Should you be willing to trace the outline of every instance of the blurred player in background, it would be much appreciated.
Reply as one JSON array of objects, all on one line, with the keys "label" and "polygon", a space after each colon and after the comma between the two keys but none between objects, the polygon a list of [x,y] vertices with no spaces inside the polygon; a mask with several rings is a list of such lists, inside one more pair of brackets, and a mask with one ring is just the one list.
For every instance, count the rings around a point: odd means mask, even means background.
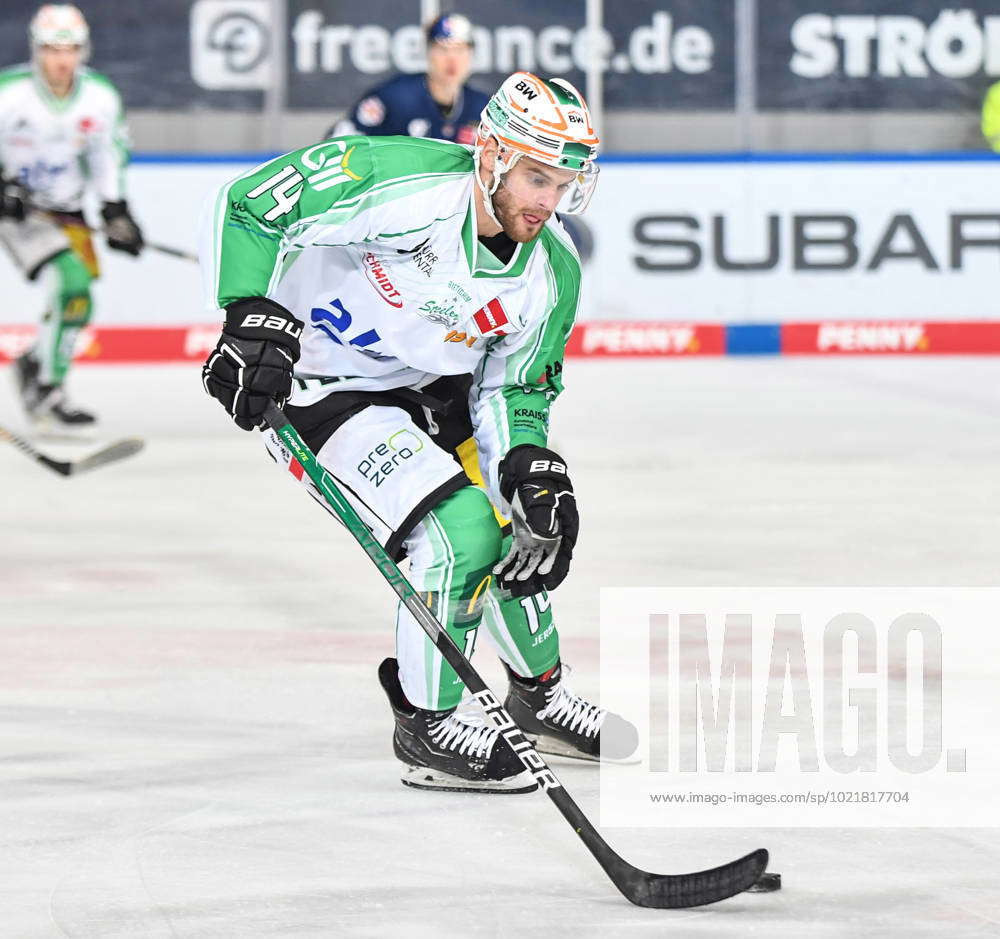
[{"label": "blurred player in background", "polygon": [[[562,390],[562,359],[580,299],[580,261],[554,211],[583,212],[597,181],[597,138],[586,103],[569,83],[520,72],[508,78],[483,110],[474,149],[443,141],[357,136],[327,140],[259,167],[222,188],[202,241],[210,304],[225,308],[226,326],[203,371],[204,386],[246,431],[259,425],[269,401],[290,399],[287,415],[393,558],[409,557],[411,581],[460,648],[470,655],[482,619],[504,662],[510,681],[506,707],[541,751],[587,759],[626,757],[637,747],[634,726],[573,693],[566,684],[548,593],[568,574],[578,529],[576,502],[564,459],[548,447],[550,405]],[[378,672],[395,716],[394,752],[404,765],[403,782],[420,788],[525,792],[537,787],[494,727],[458,708],[464,685],[402,604],[396,616],[397,659],[387,659]],[[294,472],[291,456],[272,431],[264,435],[272,457]],[[505,538],[490,502],[512,517],[512,534]]]},{"label": "blurred player in background", "polygon": [[423,74],[402,74],[371,90],[330,129],[327,136],[339,136],[353,134],[380,135],[402,135],[440,139],[473,145],[480,114],[489,100],[489,95],[466,84],[472,66],[472,25],[466,17],[455,13],[447,13],[433,20],[425,30],[427,45],[427,72]]},{"label": "blurred player in background", "polygon": [[90,320],[92,312],[90,285],[100,272],[81,206],[89,185],[101,201],[108,247],[137,256],[143,248],[143,237],[125,201],[124,172],[129,156],[120,95],[107,78],[83,66],[90,52],[89,28],[80,10],[69,4],[44,4],[29,25],[31,64],[0,71],[0,241],[28,280],[42,279],[50,297],[34,347],[14,362],[14,372],[22,402],[30,418],[45,428],[93,425],[96,416],[70,404],[63,389],[77,336]]},{"label": "blurred player in background", "polygon": [[[427,72],[423,74],[402,74],[371,90],[339,121],[328,130],[327,137],[355,134],[376,135],[401,135],[441,139],[469,145],[474,144],[480,115],[490,96],[466,83],[472,67],[473,47],[472,25],[466,16],[456,13],[445,13],[433,20],[425,30],[427,45]],[[593,234],[582,220],[574,217],[561,219],[583,262],[587,264],[593,252]]]}]

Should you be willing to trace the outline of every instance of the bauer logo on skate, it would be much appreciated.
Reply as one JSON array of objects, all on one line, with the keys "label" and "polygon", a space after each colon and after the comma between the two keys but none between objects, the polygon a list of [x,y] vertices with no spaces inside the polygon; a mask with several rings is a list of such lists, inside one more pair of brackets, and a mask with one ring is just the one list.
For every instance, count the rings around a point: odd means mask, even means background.
[{"label": "bauer logo on skate", "polygon": [[[620,711],[639,715],[646,773],[602,776],[601,818],[606,825],[730,824],[900,827],[918,825],[1000,825],[995,786],[1000,760],[992,730],[1000,719],[1000,702],[982,695],[982,662],[993,662],[1000,649],[1000,638],[978,626],[997,621],[1000,605],[999,588],[673,588],[608,588],[601,590],[601,700]],[[675,809],[654,794],[685,792]],[[806,794],[834,794],[835,798],[798,798]]]},{"label": "bauer logo on skate", "polygon": [[545,790],[560,788],[561,784],[542,759],[494,695],[488,688],[472,695],[480,704],[491,721],[511,746],[513,750],[541,787]]}]

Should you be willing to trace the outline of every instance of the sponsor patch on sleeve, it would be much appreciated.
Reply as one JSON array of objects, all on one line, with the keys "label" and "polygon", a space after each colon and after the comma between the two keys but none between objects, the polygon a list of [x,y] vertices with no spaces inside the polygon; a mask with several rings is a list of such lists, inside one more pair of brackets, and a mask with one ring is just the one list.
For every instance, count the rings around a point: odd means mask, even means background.
[{"label": "sponsor patch on sleeve", "polygon": [[509,319],[499,299],[495,297],[473,315],[473,320],[483,336],[503,336],[507,334],[503,327],[509,323]]}]

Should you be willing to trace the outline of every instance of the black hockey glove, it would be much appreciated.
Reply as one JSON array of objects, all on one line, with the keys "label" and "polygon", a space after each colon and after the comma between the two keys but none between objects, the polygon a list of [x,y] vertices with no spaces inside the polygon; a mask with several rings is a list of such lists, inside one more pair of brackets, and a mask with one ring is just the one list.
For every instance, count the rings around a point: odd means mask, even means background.
[{"label": "black hockey glove", "polygon": [[25,218],[26,210],[26,205],[30,198],[30,191],[17,181],[0,177],[0,218],[6,217],[16,221],[21,221]]},{"label": "black hockey glove", "polygon": [[125,201],[104,203],[101,214],[105,224],[105,233],[108,247],[114,250],[119,250],[134,256],[138,256],[144,247],[144,241],[140,228],[132,217]]},{"label": "black hockey glove", "polygon": [[267,298],[254,297],[234,301],[226,306],[226,322],[216,348],[210,355],[202,370],[203,385],[208,393],[220,401],[240,428],[247,430],[264,425],[263,414],[269,402],[274,401],[282,405],[291,392],[293,367],[300,354],[300,340],[303,324],[281,305]]},{"label": "black hockey glove", "polygon": [[552,450],[532,445],[522,445],[512,449],[500,463],[499,474],[501,493],[512,505],[513,542],[508,553],[494,568],[499,586],[515,596],[526,596],[557,587],[567,575],[578,534],[579,522],[575,498],[564,460]]}]

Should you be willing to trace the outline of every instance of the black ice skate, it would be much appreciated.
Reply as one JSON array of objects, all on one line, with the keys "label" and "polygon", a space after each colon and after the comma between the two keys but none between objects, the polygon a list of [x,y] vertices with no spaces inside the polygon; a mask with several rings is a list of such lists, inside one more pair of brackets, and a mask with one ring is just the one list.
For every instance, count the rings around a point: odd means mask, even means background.
[{"label": "black ice skate", "polygon": [[15,382],[24,408],[29,418],[39,427],[45,429],[65,429],[86,428],[96,423],[96,417],[92,414],[69,404],[62,386],[41,384],[38,379],[39,371],[39,362],[28,352],[17,358],[14,363],[14,372]]},{"label": "black ice skate", "polygon": [[504,663],[511,683],[505,705],[506,709],[540,753],[594,761],[628,761],[635,756],[638,745],[638,734],[635,726],[620,716],[588,702],[571,691],[565,682],[561,662],[538,678],[521,678]]},{"label": "black ice skate", "polygon": [[422,789],[500,793],[524,793],[534,791],[538,786],[520,761],[500,738],[498,731],[481,718],[458,713],[456,709],[433,711],[416,708],[406,699],[398,678],[398,661],[388,657],[379,667],[379,679],[390,701],[396,724],[393,740],[394,753],[404,766],[401,778],[404,785]]}]

